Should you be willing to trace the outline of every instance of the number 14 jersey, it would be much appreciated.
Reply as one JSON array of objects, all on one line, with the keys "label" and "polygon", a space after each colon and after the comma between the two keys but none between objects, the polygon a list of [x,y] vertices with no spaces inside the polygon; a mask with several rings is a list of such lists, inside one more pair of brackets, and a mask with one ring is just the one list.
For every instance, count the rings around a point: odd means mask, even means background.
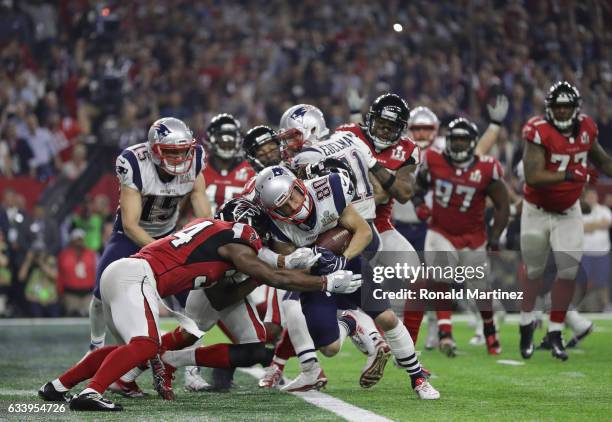
[{"label": "number 14 jersey", "polygon": [[421,171],[427,171],[429,184],[434,194],[432,213],[429,228],[443,235],[458,249],[466,248],[475,249],[483,245],[486,241],[485,208],[486,192],[489,184],[503,177],[503,170],[499,160],[489,156],[475,156],[473,161],[467,168],[459,168],[450,163],[441,151],[431,146],[425,153]]}]

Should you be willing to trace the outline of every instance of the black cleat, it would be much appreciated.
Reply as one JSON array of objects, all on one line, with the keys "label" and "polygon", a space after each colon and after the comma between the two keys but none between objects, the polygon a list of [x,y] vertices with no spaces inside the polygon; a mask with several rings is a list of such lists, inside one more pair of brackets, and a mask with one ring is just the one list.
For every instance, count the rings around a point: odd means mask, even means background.
[{"label": "black cleat", "polygon": [[577,346],[581,341],[593,332],[593,323],[591,323],[587,329],[583,332],[580,334],[573,336],[571,340],[564,346],[567,348],[573,348]]},{"label": "black cleat", "polygon": [[74,411],[122,411],[123,409],[122,405],[118,404],[106,399],[100,394],[96,392],[89,392],[77,396],[72,399],[70,403],[70,409]]},{"label": "black cleat", "polygon": [[47,382],[46,384],[41,387],[38,391],[38,396],[46,401],[59,402],[70,402],[73,397],[73,395],[67,391],[65,392],[61,392],[57,391],[51,382]]},{"label": "black cleat", "polygon": [[551,350],[552,346],[551,346],[549,337],[547,332],[547,334],[544,335],[540,344],[537,348],[539,350]]},{"label": "black cleat", "polygon": [[438,345],[439,350],[448,357],[452,358],[456,357],[456,352],[457,346],[452,334],[444,332],[439,332],[438,336],[439,340]]},{"label": "black cleat", "polygon": [[533,336],[535,328],[534,322],[524,325],[519,325],[520,331],[520,350],[521,354],[524,359],[529,359],[533,355],[535,348],[533,342]]},{"label": "black cleat", "polygon": [[568,358],[568,356],[563,345],[563,339],[562,341],[561,331],[548,331],[548,336],[551,346],[551,352],[552,356],[565,362]]}]

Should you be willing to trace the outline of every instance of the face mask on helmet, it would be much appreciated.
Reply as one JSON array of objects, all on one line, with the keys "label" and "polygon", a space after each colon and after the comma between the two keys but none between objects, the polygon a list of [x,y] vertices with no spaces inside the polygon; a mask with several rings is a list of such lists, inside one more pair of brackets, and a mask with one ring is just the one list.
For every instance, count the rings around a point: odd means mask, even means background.
[{"label": "face mask on helmet", "polygon": [[279,141],[276,132],[269,127],[261,125],[250,129],[245,136],[243,142],[243,146],[247,160],[252,167],[258,172],[267,167],[277,165],[281,162],[281,157]]},{"label": "face mask on helmet", "polygon": [[258,199],[269,215],[274,219],[289,222],[295,224],[300,224],[306,221],[312,213],[313,207],[313,203],[305,185],[301,180],[296,178],[290,171],[282,167],[275,166],[267,168],[259,174],[256,180],[256,190],[258,194]]},{"label": "face mask on helmet", "polygon": [[178,119],[174,118],[163,118],[156,121],[149,130],[148,135],[148,140],[151,153],[154,163],[167,173],[173,175],[179,175],[184,174],[190,171],[192,165],[195,152],[195,141],[192,133],[185,123]]},{"label": "face mask on helmet", "polygon": [[233,221],[243,223],[249,225],[255,230],[265,243],[269,240],[270,234],[270,221],[264,211],[255,204],[243,198],[235,198],[225,203],[215,214],[214,218],[224,221]]},{"label": "face mask on helmet", "polygon": [[303,137],[302,132],[295,128],[290,128],[278,134],[278,138],[280,142],[280,152],[282,161],[288,165],[291,166],[294,157],[301,152],[306,143]]},{"label": "face mask on helmet", "polygon": [[408,122],[408,126],[410,137],[421,149],[427,149],[433,142],[438,133],[439,123],[437,116],[428,108],[423,106],[419,106],[412,110]]},{"label": "face mask on helmet", "polygon": [[551,87],[546,98],[545,103],[546,118],[550,122],[559,130],[564,131],[571,129],[577,120],[580,111],[581,103],[581,97],[576,87],[567,82],[558,82]]},{"label": "face mask on helmet", "polygon": [[313,144],[326,137],[329,133],[329,129],[327,128],[324,116],[320,109],[314,106],[306,104],[300,104],[291,107],[282,115],[279,127],[281,130],[296,129],[301,132],[305,144],[309,145]]},{"label": "face mask on helmet", "polygon": [[214,118],[207,130],[207,136],[212,148],[213,154],[221,158],[226,160],[234,158],[240,154],[241,140],[239,127],[239,123],[234,118],[229,115],[222,115],[221,119],[218,116]]},{"label": "face mask on helmet", "polygon": [[367,132],[375,147],[378,151],[394,146],[399,141],[402,133],[406,126],[409,113],[408,105],[398,96],[394,94],[384,94],[377,98],[372,105],[366,117]]},{"label": "face mask on helmet", "polygon": [[446,139],[445,153],[452,162],[460,164],[465,163],[472,159],[477,143],[478,131],[474,124],[463,118],[459,118],[452,121],[449,125],[449,132]]}]

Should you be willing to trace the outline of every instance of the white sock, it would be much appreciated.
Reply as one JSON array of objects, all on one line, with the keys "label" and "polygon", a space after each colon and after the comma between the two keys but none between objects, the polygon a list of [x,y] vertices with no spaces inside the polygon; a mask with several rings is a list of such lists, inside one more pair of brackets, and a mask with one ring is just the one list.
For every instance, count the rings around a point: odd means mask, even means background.
[{"label": "white sock", "polygon": [[135,380],[143,371],[142,369],[138,367],[134,367],[122,376],[120,378],[122,381],[127,383],[135,381]]},{"label": "white sock", "polygon": [[103,347],[105,342],[106,324],[104,314],[103,304],[101,300],[93,296],[90,303],[89,312],[90,330],[91,344],[98,348]]},{"label": "white sock", "polygon": [[338,321],[339,333],[340,349],[349,333],[349,327],[342,321]]},{"label": "white sock", "polygon": [[521,311],[520,314],[520,325],[527,325],[535,321],[535,312],[531,311],[532,312],[527,312]]},{"label": "white sock", "polygon": [[407,329],[399,320],[396,327],[384,333],[384,337],[389,345],[398,365],[405,369],[409,375],[415,375],[421,371],[421,367],[416,356],[414,344]]},{"label": "white sock", "polygon": [[549,322],[548,332],[557,331],[562,331],[564,328],[564,323],[560,323],[554,322],[550,321],[552,322]]},{"label": "white sock", "polygon": [[78,396],[85,395],[83,394],[93,393],[100,394],[99,392],[92,388],[86,388],[78,394]]},{"label": "white sock", "polygon": [[183,349],[185,350],[167,351],[161,356],[163,362],[169,364],[175,368],[187,366],[197,366],[195,353],[195,349]]},{"label": "white sock", "polygon": [[566,314],[565,323],[573,332],[575,336],[582,333],[590,326],[591,322],[579,313],[575,310],[568,310]]},{"label": "white sock", "polygon": [[61,383],[61,382],[58,378],[51,382],[54,387],[56,391],[61,392],[65,392],[69,390]]},{"label": "white sock", "polygon": [[294,349],[302,367],[308,361],[317,359],[316,351],[314,343],[310,335],[306,321],[302,311],[301,304],[298,300],[285,300],[281,302],[286,320],[286,326],[288,330],[289,337],[293,345]]}]

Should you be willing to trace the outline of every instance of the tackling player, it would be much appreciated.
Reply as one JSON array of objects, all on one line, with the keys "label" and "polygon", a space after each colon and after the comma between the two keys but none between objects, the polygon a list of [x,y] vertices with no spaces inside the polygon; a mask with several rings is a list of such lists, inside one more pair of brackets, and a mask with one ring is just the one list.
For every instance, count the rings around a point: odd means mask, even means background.
[{"label": "tackling player", "polygon": [[557,278],[552,289],[550,319],[548,334],[552,357],[567,361],[568,356],[564,348],[561,333],[567,310],[573,296],[576,277],[583,251],[584,231],[579,199],[585,184],[597,182],[598,171],[588,166],[588,160],[608,176],[612,176],[612,159],[598,143],[598,128],[592,118],[580,112],[582,99],[576,87],[565,81],[559,81],[550,87],[545,102],[545,114],[531,118],[523,128],[524,149],[523,158],[525,182],[521,224],[521,253],[527,269],[527,282],[524,288],[524,297],[521,307],[520,334],[520,350],[524,359],[530,358],[534,352],[533,337],[535,326],[534,306],[537,295],[541,289],[542,279],[550,248],[552,249],[557,267]]},{"label": "tackling player", "polygon": [[[103,274],[100,287],[104,306],[116,335],[126,344],[109,346],[95,350],[58,378],[45,384],[39,391],[40,398],[50,401],[64,401],[68,399],[68,390],[82,381],[92,378],[84,390],[70,401],[70,409],[78,410],[118,411],[123,407],[104,398],[102,394],[111,383],[130,369],[155,357],[160,348],[158,299],[187,290],[212,287],[226,277],[240,282],[245,280],[244,274],[267,284],[292,290],[349,293],[354,291],[361,285],[361,276],[342,270],[323,276],[310,276],[299,270],[277,270],[259,259],[258,254],[262,248],[262,240],[258,234],[267,235],[267,228],[261,219],[252,218],[250,221],[255,227],[239,222],[227,222],[210,219],[196,219],[181,230],[152,243],[130,258],[124,258],[109,265]],[[202,334],[192,320],[182,316],[180,325],[197,336]],[[196,364],[206,364],[196,357]]]}]

